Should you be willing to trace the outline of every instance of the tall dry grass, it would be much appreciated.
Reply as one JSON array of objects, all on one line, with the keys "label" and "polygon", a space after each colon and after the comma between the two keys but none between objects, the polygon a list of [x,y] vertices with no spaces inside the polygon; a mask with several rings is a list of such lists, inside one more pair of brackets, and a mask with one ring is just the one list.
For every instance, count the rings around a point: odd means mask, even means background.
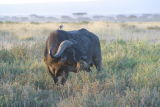
[{"label": "tall dry grass", "polygon": [[93,68],[93,72],[89,73],[85,72],[74,73],[70,73],[69,77],[66,84],[62,86],[56,86],[50,76],[46,71],[45,65],[43,59],[44,43],[50,32],[57,29],[60,23],[4,23],[0,24],[0,88],[0,106],[3,107],[107,107],[138,107],[160,107],[160,44],[160,30],[156,27],[160,25],[159,23],[119,23],[97,22],[81,23],[64,23],[64,30],[73,30],[82,28],[86,28],[98,35],[101,40],[101,44],[103,60],[103,71],[99,73]]}]

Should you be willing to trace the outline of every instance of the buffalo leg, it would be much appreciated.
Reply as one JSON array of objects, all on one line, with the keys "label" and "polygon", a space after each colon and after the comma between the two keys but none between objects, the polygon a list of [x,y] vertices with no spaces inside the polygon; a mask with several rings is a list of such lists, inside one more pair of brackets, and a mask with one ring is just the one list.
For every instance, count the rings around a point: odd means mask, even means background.
[{"label": "buffalo leg", "polygon": [[101,71],[102,69],[102,67],[101,58],[95,58],[94,63],[95,66],[98,71]]}]

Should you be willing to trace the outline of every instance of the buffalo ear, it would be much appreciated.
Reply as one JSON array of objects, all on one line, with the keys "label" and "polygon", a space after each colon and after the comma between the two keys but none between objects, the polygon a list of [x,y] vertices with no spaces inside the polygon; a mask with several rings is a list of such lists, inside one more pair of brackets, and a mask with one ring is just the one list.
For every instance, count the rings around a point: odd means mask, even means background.
[{"label": "buffalo ear", "polygon": [[65,62],[67,60],[67,56],[64,56],[60,58],[60,62]]},{"label": "buffalo ear", "polygon": [[87,60],[87,56],[82,56],[81,55],[80,60],[85,60],[83,61]]}]

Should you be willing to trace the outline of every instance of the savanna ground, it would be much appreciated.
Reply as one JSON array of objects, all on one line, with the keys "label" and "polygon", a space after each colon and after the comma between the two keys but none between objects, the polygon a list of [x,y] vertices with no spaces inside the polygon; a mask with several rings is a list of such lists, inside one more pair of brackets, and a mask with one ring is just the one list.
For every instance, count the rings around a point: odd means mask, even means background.
[{"label": "savanna ground", "polygon": [[47,71],[43,59],[43,53],[46,39],[51,31],[56,30],[61,23],[0,23],[0,106],[3,107],[139,107],[156,107],[160,106],[160,22],[126,23],[96,22],[84,22],[82,23],[63,23],[64,27],[64,30],[72,30],[82,28],[86,28],[98,35],[101,40],[101,45],[103,60],[103,71],[97,73],[94,67],[92,72],[88,73],[83,71],[78,73],[70,73],[69,77],[65,85],[61,86],[56,86]]}]

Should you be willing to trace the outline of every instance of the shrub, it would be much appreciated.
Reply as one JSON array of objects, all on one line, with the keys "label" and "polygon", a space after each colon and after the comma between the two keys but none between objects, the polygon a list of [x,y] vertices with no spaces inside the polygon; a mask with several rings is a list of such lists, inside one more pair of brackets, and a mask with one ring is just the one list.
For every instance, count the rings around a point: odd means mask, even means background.
[{"label": "shrub", "polygon": [[9,51],[5,49],[1,49],[3,50],[0,50],[0,63],[4,62],[7,63],[13,63],[13,62],[15,58],[13,54]]},{"label": "shrub", "polygon": [[31,36],[24,36],[26,35],[18,37],[20,40],[23,40],[30,41],[35,39]]},{"label": "shrub", "polygon": [[158,26],[150,26],[152,27],[147,27],[148,30],[160,30],[160,27]]},{"label": "shrub", "polygon": [[107,63],[111,66],[112,69],[117,70],[123,70],[129,68],[129,69],[133,69],[137,63],[135,59],[134,58],[130,58],[125,56],[123,57],[117,58],[114,60]]},{"label": "shrub", "polygon": [[28,55],[28,51],[26,46],[16,46],[12,48],[11,51],[11,52],[16,59],[16,60],[23,61],[27,60],[29,58]]}]

